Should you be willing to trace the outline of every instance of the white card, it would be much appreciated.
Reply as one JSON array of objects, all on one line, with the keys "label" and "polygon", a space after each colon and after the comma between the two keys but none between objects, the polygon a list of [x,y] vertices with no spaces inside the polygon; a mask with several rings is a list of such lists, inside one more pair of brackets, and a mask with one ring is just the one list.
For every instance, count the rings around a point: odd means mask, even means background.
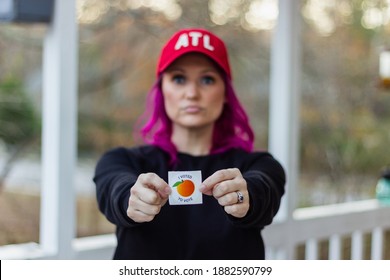
[{"label": "white card", "polygon": [[168,183],[172,190],[172,192],[169,198],[169,205],[183,205],[202,204],[202,193],[198,190],[202,182],[202,178],[201,171],[169,171],[168,174]]}]

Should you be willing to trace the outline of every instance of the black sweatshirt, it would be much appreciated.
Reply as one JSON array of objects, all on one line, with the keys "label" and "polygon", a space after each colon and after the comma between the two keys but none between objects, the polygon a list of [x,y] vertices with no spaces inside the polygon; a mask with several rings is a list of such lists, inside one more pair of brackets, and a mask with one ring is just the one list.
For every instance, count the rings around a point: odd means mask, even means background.
[{"label": "black sweatshirt", "polygon": [[[116,148],[105,153],[97,164],[94,180],[96,184],[97,197],[99,208],[109,221],[117,226],[116,234],[118,241],[114,259],[264,259],[264,246],[261,234],[261,228],[271,223],[279,208],[282,195],[284,194],[285,174],[281,165],[267,152],[256,152],[250,153],[237,149],[232,149],[223,153],[204,156],[192,156],[188,154],[178,153],[178,162],[175,167],[170,167],[168,163],[168,155],[159,148],[152,146],[144,146],[135,148]],[[167,182],[168,178],[168,171],[182,171],[201,170],[203,180],[219,170],[234,167],[239,169],[247,183],[250,200],[250,208],[246,216],[242,218],[236,218],[226,213],[213,196],[203,195],[203,204],[193,205],[171,205],[167,202],[151,222],[136,223],[126,215],[131,188],[141,173],[154,172]]]}]

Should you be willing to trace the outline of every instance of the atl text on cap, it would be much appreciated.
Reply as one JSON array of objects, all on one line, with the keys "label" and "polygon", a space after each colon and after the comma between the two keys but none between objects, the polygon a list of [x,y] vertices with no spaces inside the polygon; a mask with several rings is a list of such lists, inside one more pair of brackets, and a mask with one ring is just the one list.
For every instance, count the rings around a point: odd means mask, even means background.
[{"label": "atl text on cap", "polygon": [[186,33],[181,34],[176,43],[174,49],[177,50],[181,49],[183,47],[187,47],[191,45],[191,46],[196,47],[198,46],[200,41],[203,43],[203,47],[208,50],[210,51],[214,51],[214,47],[210,44],[210,36],[206,34],[202,34],[201,32],[189,32],[188,34]]}]

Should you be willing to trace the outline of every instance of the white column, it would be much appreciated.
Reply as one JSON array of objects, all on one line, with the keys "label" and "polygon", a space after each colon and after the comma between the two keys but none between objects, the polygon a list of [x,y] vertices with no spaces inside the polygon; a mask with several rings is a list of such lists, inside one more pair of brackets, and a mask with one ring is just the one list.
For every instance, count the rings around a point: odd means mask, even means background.
[{"label": "white column", "polygon": [[60,0],[55,2],[53,21],[49,27],[44,43],[43,72],[42,160],[42,177],[40,241],[43,250],[54,257],[62,259],[69,259],[73,258],[72,241],[75,236],[75,206],[74,177],[77,155],[77,68],[78,42],[75,0]]},{"label": "white column", "polygon": [[329,257],[327,257],[331,260],[340,260],[341,258],[342,245],[342,241],[340,235],[336,234],[335,234],[331,236],[329,242]]},{"label": "white column", "polygon": [[364,240],[362,231],[356,231],[352,233],[351,250],[351,259],[354,260],[363,260],[363,252],[364,248],[363,244]]},{"label": "white column", "polygon": [[295,199],[296,187],[298,182],[299,148],[299,113],[300,91],[299,85],[300,61],[300,15],[301,1],[295,0],[279,0],[279,13],[277,26],[274,32],[271,53],[270,105],[269,140],[269,150],[282,164],[287,174],[287,183],[286,188],[287,192],[283,199],[283,203],[278,215],[278,219],[287,220],[291,218],[292,212],[295,208]]},{"label": "white column", "polygon": [[374,228],[372,232],[371,249],[371,259],[374,260],[381,260],[383,257],[383,248],[384,248],[386,244],[384,244],[384,232],[382,228],[380,227],[376,227],[378,228]]},{"label": "white column", "polygon": [[311,238],[307,240],[305,246],[305,259],[308,260],[317,260],[318,258],[318,243],[316,239],[312,238]]}]

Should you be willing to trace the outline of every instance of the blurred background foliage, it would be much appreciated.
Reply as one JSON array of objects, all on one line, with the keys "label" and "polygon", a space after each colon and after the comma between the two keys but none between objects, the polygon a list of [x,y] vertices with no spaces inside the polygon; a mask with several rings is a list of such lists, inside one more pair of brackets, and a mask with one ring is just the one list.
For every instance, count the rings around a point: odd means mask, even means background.
[{"label": "blurred background foliage", "polygon": [[[145,96],[155,79],[155,66],[162,45],[169,36],[180,28],[197,26],[210,29],[224,39],[229,49],[235,87],[243,104],[250,116],[256,135],[256,149],[267,148],[270,47],[278,13],[277,0],[77,0],[77,11],[79,26],[79,115],[78,132],[79,156],[96,160],[105,150],[118,145],[130,146],[137,144],[133,139],[134,122],[144,109]],[[301,133],[300,168],[303,176],[313,176],[311,181],[319,181],[321,177],[334,186],[346,176],[356,178],[353,184],[363,184],[362,177],[376,179],[382,167],[390,163],[390,92],[378,86],[379,53],[382,47],[390,47],[390,0],[302,0],[302,28],[301,119]],[[7,151],[29,138],[39,140],[39,127],[42,89],[42,47],[47,26],[2,24],[0,28],[0,124],[0,137]],[[30,148],[39,154],[40,141],[36,141]],[[9,98],[14,99],[11,107]]]},{"label": "blurred background foliage", "polygon": [[0,192],[4,185],[5,179],[11,170],[14,163],[20,154],[35,143],[39,136],[39,122],[36,116],[36,111],[31,101],[26,94],[24,90],[22,81],[15,77],[5,77],[0,84],[0,138],[8,151],[2,169],[0,169]]}]

